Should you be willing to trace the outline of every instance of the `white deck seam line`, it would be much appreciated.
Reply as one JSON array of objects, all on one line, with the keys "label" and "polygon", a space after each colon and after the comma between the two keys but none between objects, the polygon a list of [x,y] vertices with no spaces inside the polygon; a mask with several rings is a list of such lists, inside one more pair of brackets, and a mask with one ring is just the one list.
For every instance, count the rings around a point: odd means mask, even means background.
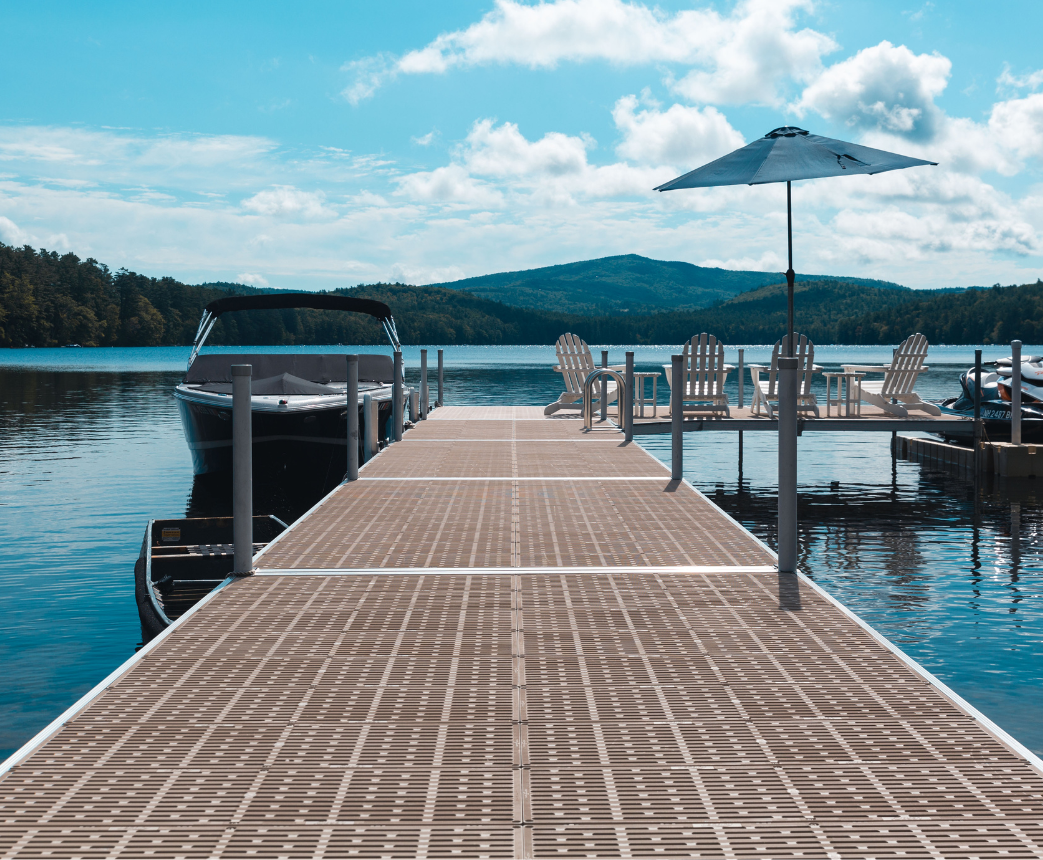
[{"label": "white deck seam line", "polygon": [[397,482],[412,481],[435,482],[464,482],[499,481],[562,482],[603,481],[655,481],[660,482],[665,479],[661,476],[645,476],[564,477],[560,476],[550,477],[516,477],[509,476],[461,477],[452,476],[448,477],[386,477],[360,478],[359,482]]},{"label": "white deck seam line", "polygon": [[74,718],[171,635],[185,622],[214,598],[223,589],[237,578],[229,575],[220,584],[133,655],[121,664],[107,676],[0,764],[0,779],[12,770],[61,730],[65,724]]},{"label": "white deck seam line", "polygon": [[397,575],[488,575],[513,574],[545,575],[578,574],[608,575],[636,573],[702,574],[739,573],[763,574],[775,572],[776,568],[771,566],[741,565],[722,565],[704,566],[688,565],[666,566],[557,566],[535,567],[424,567],[376,568],[265,568],[256,570],[253,575],[265,577],[298,576],[338,576]]},{"label": "white deck seam line", "polygon": [[[985,731],[1013,752],[1023,757],[1031,767],[1043,777],[1043,759],[1025,746],[902,650],[808,576],[798,569],[796,573],[798,579],[824,598],[865,631],[876,641],[892,653],[907,667],[936,689],[958,709],[963,711],[981,725]],[[689,482],[682,478],[682,482],[735,523],[773,557],[777,559],[777,553],[742,524],[722,510]],[[665,470],[667,466],[650,452],[639,445],[637,446],[654,460]]]}]

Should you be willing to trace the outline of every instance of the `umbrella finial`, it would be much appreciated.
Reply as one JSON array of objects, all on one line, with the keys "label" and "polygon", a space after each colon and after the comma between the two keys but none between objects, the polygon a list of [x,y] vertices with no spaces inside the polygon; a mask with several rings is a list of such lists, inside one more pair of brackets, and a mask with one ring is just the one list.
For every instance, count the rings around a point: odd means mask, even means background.
[{"label": "umbrella finial", "polygon": [[765,135],[765,138],[792,137],[799,135],[805,136],[809,134],[807,131],[796,127],[781,127],[773,130]]}]

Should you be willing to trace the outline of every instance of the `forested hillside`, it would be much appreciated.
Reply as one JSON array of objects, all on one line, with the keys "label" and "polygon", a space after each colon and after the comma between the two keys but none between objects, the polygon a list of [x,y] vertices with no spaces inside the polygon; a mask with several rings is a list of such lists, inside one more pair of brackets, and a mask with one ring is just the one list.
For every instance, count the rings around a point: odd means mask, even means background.
[{"label": "forested hillside", "polygon": [[[243,285],[222,283],[189,286],[170,278],[150,278],[123,270],[114,273],[96,260],[0,245],[0,347],[57,346],[74,343],[86,346],[190,345],[205,303],[223,295],[263,292]],[[549,344],[568,329],[592,343],[643,343],[678,344],[700,331],[710,331],[727,343],[772,343],[784,334],[786,314],[785,285],[762,286],[705,309],[638,314],[583,315],[523,308],[440,287],[380,284],[343,289],[335,292],[378,299],[390,305],[404,344]],[[932,343],[1001,343],[1018,337],[1027,343],[1043,343],[1043,283],[1014,287],[926,293],[823,278],[796,284],[796,327],[817,343],[895,344],[914,331],[922,331]],[[383,344],[387,340],[375,320],[356,314],[293,309],[225,314],[207,342],[214,345]]]},{"label": "forested hillside", "polygon": [[[562,312],[595,316],[622,313],[654,313],[669,310],[692,310],[704,308],[747,291],[778,283],[782,276],[776,272],[740,271],[698,266],[679,261],[662,261],[629,254],[520,271],[491,274],[436,285],[516,306],[537,309],[552,307]],[[854,277],[842,279],[849,283],[901,290],[906,289],[894,283]],[[798,280],[820,280],[821,276],[798,275]]]}]

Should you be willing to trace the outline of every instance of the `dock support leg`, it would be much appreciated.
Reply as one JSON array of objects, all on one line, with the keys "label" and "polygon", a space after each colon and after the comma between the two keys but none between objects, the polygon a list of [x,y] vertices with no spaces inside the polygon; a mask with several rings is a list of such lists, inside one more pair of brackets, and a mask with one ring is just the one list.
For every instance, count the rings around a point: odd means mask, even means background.
[{"label": "dock support leg", "polygon": [[974,399],[974,410],[973,414],[974,422],[974,440],[973,465],[976,481],[980,468],[981,429],[981,368],[982,350],[978,349],[975,353],[975,365],[974,378],[975,382]]},{"label": "dock support leg", "polygon": [[1011,423],[1011,444],[1016,445],[1022,445],[1021,406],[1021,356],[1022,342],[1014,339],[1011,343],[1012,355],[1012,377],[1011,384],[1012,388]]},{"label": "dock support leg", "polygon": [[427,349],[421,349],[421,365],[420,370],[421,374],[420,391],[420,419],[424,421],[427,417],[429,408],[429,393],[427,375]]},{"label": "dock support leg", "polygon": [[402,440],[404,419],[404,386],[402,353],[397,349],[394,354],[393,387],[393,406],[392,419],[393,423],[392,436],[392,441],[397,442]]},{"label": "dock support leg", "polygon": [[671,371],[672,375],[670,388],[671,396],[670,412],[671,416],[671,446],[672,450],[671,467],[671,480],[682,480],[683,473],[683,355],[672,355],[671,359],[672,363]]},{"label": "dock support leg", "polygon": [[780,573],[794,573],[797,568],[797,405],[798,362],[797,358],[783,358],[778,359],[779,380],[778,433],[778,568]]},{"label": "dock support leg", "polygon": [[363,397],[363,452],[364,462],[368,462],[379,452],[378,415],[378,408],[371,395],[367,393]]},{"label": "dock support leg", "polygon": [[233,524],[234,558],[233,573],[237,575],[249,575],[253,570],[252,477],[252,425],[251,392],[252,365],[232,365],[233,389]]},{"label": "dock support leg", "polygon": [[634,387],[634,352],[626,352],[625,375],[625,390],[624,395],[625,404],[623,416],[623,422],[625,438],[625,442],[631,442],[633,437]]},{"label": "dock support leg", "polygon": [[[607,375],[602,375],[600,385],[600,418],[601,422],[607,422],[608,379]],[[608,368],[608,350],[602,350],[602,359],[601,368]]]},{"label": "dock support leg", "polygon": [[347,355],[347,378],[346,401],[347,433],[347,460],[346,481],[354,481],[358,479],[359,471],[359,417],[358,394],[358,354]]},{"label": "dock support leg", "polygon": [[438,349],[437,354],[437,399],[436,406],[440,408],[444,405],[444,353],[443,349]]}]

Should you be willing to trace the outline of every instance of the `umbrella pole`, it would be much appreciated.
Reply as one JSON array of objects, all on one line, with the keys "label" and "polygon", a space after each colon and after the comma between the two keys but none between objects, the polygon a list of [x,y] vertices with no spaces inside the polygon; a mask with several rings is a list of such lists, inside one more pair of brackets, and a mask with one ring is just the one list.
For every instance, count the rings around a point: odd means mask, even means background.
[{"label": "umbrella pole", "polygon": [[794,288],[795,274],[793,268],[792,214],[791,205],[791,182],[787,180],[787,221],[788,243],[788,269],[786,273],[788,292],[787,309],[786,356],[790,357],[794,356],[792,337],[794,330]]}]

